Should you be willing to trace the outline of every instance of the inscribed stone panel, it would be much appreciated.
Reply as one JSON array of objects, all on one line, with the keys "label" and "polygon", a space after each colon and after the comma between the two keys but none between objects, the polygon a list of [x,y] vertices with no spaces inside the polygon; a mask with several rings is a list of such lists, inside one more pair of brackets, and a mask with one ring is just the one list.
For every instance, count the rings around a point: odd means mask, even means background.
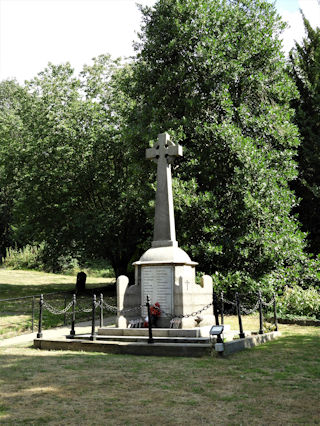
[{"label": "inscribed stone panel", "polygon": [[[147,295],[149,295],[151,304],[159,302],[161,310],[167,312],[172,312],[173,270],[172,266],[161,266],[153,265],[151,266],[143,266],[141,269],[141,280],[142,302],[143,306],[145,304]],[[147,311],[145,307],[142,309],[143,315],[147,315]]]}]

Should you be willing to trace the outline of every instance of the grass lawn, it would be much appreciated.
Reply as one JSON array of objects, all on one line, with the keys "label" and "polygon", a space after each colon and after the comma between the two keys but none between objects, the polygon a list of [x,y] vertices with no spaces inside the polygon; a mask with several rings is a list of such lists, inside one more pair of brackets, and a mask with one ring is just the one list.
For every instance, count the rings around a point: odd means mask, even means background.
[{"label": "grass lawn", "polygon": [[250,350],[241,352],[227,358],[162,358],[59,351],[40,351],[28,347],[0,348],[0,424],[11,425],[41,425],[45,424],[56,425],[66,424],[71,425],[196,425],[200,424],[217,425],[259,424],[263,425],[304,424],[320,424],[320,362],[319,358],[320,344],[320,331],[315,327],[283,325],[281,338]]},{"label": "grass lawn", "polygon": [[[37,350],[27,346],[0,348],[0,425],[152,425],[219,425],[320,424],[320,329],[316,327],[305,327],[290,325],[279,325],[283,337],[250,350],[237,353],[227,358],[212,357],[196,358],[175,358],[145,357],[96,353]],[[50,274],[30,273],[0,270],[0,281],[9,291],[8,295],[17,294],[17,288],[33,293],[44,292],[49,288],[68,286],[73,289],[75,277],[59,276]],[[257,331],[259,327],[257,315],[243,317],[244,330]],[[227,316],[224,321],[234,329],[238,327],[236,316]],[[20,314],[19,319],[22,323],[31,319],[28,315]],[[105,286],[105,281],[99,277],[100,284]],[[93,286],[97,285],[94,279]]]},{"label": "grass lawn", "polygon": [[[19,297],[51,292],[68,291],[75,288],[76,276],[39,272],[35,271],[9,270],[0,268],[0,299]],[[99,278],[87,276],[87,288],[102,287],[115,281],[113,278]]]},{"label": "grass lawn", "polygon": [[[76,276],[54,274],[32,271],[12,270],[0,269],[0,339],[7,338],[30,330],[32,325],[32,299],[28,298],[23,300],[1,302],[1,299],[5,299],[51,293],[71,291],[75,289]],[[89,289],[97,288],[97,294],[105,291],[111,283],[115,281],[113,278],[99,278],[87,276],[86,288]],[[64,316],[55,316],[46,311],[44,314],[44,327],[48,328],[54,326],[61,325],[64,320]],[[48,295],[45,299],[58,309],[63,309],[64,305],[64,295]],[[38,312],[38,298],[35,298],[35,324],[37,324]],[[116,303],[113,297],[108,302],[113,305]],[[67,296],[67,302],[71,301],[71,294]],[[89,296],[83,298],[89,303]],[[87,319],[88,315],[84,316],[82,315],[81,319]]]}]

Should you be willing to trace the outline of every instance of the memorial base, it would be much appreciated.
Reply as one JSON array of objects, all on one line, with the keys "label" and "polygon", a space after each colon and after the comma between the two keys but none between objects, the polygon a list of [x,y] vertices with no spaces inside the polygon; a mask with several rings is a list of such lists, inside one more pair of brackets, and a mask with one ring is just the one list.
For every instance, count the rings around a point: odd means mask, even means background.
[{"label": "memorial base", "polygon": [[[176,246],[168,247],[152,247],[141,257],[139,261],[134,263],[135,269],[135,285],[129,287],[127,277],[119,277],[117,281],[118,309],[122,311],[119,315],[117,325],[122,328],[126,321],[127,327],[131,321],[140,319],[145,320],[147,316],[146,300],[149,295],[151,304],[160,303],[161,316],[157,319],[157,328],[195,328],[201,326],[209,326],[215,324],[212,305],[213,291],[212,280],[211,276],[203,276],[199,285],[195,283],[195,270],[196,262],[192,262],[189,256],[183,250]],[[135,310],[134,307],[140,305],[141,309]],[[171,318],[175,318],[172,324]]]}]

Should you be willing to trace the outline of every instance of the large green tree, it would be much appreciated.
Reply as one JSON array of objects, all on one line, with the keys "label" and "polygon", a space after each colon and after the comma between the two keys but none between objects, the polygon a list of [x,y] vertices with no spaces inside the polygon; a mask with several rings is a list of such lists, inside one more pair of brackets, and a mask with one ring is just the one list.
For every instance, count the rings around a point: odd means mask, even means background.
[{"label": "large green tree", "polygon": [[142,8],[143,22],[132,79],[127,81],[127,92],[137,102],[130,118],[134,130],[132,144],[139,138],[146,145],[158,132],[169,131],[175,141],[185,145],[185,156],[175,167],[175,198],[178,238],[181,244],[199,263],[199,269],[225,279],[231,276],[229,286],[253,287],[303,258],[304,236],[295,217],[290,212],[297,203],[288,183],[298,176],[294,159],[299,142],[297,128],[292,122],[293,111],[289,107],[291,99],[296,95],[295,86],[285,72],[285,63],[279,36],[284,27],[272,4],[264,0],[159,0],[153,8]]},{"label": "large green tree", "polygon": [[17,160],[17,155],[23,147],[23,123],[21,116],[28,101],[29,96],[26,90],[19,86],[17,82],[8,80],[0,82],[0,120],[1,124],[0,129],[0,257],[5,257],[6,249],[14,243],[12,224],[13,220],[13,208],[16,190],[18,189],[17,178],[19,168],[19,164]]},{"label": "large green tree", "polygon": [[290,72],[297,86],[300,96],[298,99],[294,100],[293,105],[296,111],[295,119],[300,131],[302,142],[299,148],[298,165],[299,163],[299,178],[295,183],[294,188],[301,201],[298,211],[304,230],[308,231],[309,252],[316,254],[320,254],[320,27],[313,29],[307,19],[302,15],[306,33],[305,37],[301,43],[296,43],[295,47],[290,53]]},{"label": "large green tree", "polygon": [[129,147],[123,137],[123,118],[132,105],[122,94],[118,87],[117,79],[129,71],[107,56],[99,56],[91,66],[85,66],[79,78],[75,76],[70,65],[50,65],[26,86],[31,101],[19,117],[23,124],[20,141],[16,151],[19,164],[19,188],[15,194],[14,221],[17,226],[16,238],[22,242],[46,242],[47,251],[46,260],[54,268],[60,254],[75,253],[83,257],[99,257],[110,261],[117,275],[127,273],[131,262],[138,256],[139,246],[147,239],[145,223],[146,219],[145,209],[147,197],[143,191],[149,189],[141,185],[141,178],[132,160]]}]

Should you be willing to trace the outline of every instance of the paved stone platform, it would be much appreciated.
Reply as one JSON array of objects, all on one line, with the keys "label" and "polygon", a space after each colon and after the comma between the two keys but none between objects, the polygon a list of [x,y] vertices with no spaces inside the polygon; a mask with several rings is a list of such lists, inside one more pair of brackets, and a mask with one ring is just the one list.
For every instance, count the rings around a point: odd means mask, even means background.
[{"label": "paved stone platform", "polygon": [[[27,333],[19,335],[6,339],[0,340],[0,347],[10,347],[32,343],[37,336],[36,330],[34,333]],[[66,326],[58,327],[50,329],[43,329],[43,338],[53,339],[57,340],[66,338],[70,331],[70,325]],[[77,323],[75,328],[77,334],[82,334],[89,333],[91,329],[91,321],[87,321],[83,322]],[[103,320],[105,325],[114,325],[116,320],[115,316],[107,317]],[[98,326],[98,320],[97,323]]]},{"label": "paved stone platform", "polygon": [[34,339],[34,347],[39,349],[50,350],[67,350],[76,351],[99,352],[118,354],[126,354],[151,356],[171,356],[198,357],[210,355],[213,346],[209,343],[172,343],[156,341],[152,344],[141,341],[134,342],[112,341],[99,340],[93,341],[82,339],[51,340],[47,339]]},{"label": "paved stone platform", "polygon": [[[203,327],[192,328],[186,329],[162,328],[153,328],[152,331],[153,337],[170,337],[193,338],[208,338],[211,326],[205,326]],[[108,327],[98,328],[98,336],[148,336],[149,332],[148,328],[126,328]]]},{"label": "paved stone platform", "polygon": [[242,350],[251,348],[278,338],[282,334],[278,331],[269,332],[269,333],[253,335],[246,337],[243,339],[239,339],[232,341],[224,343],[224,348],[223,355],[226,356],[231,354]]},{"label": "paved stone platform", "polygon": [[[211,342],[208,337],[182,336],[172,336],[170,337],[165,335],[159,336],[159,334],[165,334],[165,330],[160,330],[154,329],[154,333],[153,343],[149,343],[148,335],[136,335],[138,331],[148,331],[144,329],[133,329],[131,335],[97,335],[92,342],[89,333],[75,336],[75,338],[53,339],[48,338],[34,339],[34,347],[39,349],[48,350],[67,350],[76,351],[99,352],[118,354],[122,354],[162,356],[171,356],[198,357],[218,354],[224,356],[268,342],[280,336],[280,332],[273,332],[260,335],[255,335],[223,343],[219,348],[219,353],[215,349],[215,341]],[[179,333],[184,330],[171,330]]]}]

